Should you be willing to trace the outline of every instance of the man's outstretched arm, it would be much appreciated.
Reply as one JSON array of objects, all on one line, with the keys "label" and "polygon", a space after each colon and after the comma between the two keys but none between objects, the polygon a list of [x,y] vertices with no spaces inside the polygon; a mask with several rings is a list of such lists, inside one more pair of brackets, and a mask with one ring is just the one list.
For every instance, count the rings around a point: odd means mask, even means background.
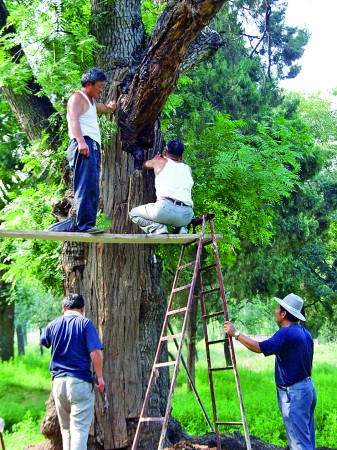
[{"label": "man's outstretched arm", "polygon": [[[258,341],[252,339],[245,335],[241,333],[240,333],[237,339],[238,341],[251,351],[257,353],[262,353],[260,346]],[[234,337],[237,331],[233,324],[231,323],[232,322],[226,321],[224,325],[225,332],[229,335],[233,337]]]}]

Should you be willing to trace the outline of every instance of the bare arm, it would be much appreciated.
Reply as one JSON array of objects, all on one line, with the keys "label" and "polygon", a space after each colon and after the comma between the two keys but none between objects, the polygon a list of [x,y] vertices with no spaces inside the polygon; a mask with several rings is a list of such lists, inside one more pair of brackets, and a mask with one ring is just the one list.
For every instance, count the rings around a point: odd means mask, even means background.
[{"label": "bare arm", "polygon": [[[237,340],[242,344],[248,349],[253,352],[258,353],[262,353],[260,346],[258,341],[252,339],[247,336],[240,333],[240,334]],[[231,322],[227,321],[226,321],[224,325],[225,332],[229,335],[233,337],[234,337],[236,331],[237,331],[233,324]]]},{"label": "bare arm", "polygon": [[91,351],[90,355],[97,377],[97,384],[95,384],[96,389],[100,392],[103,392],[105,386],[105,382],[104,382],[102,370],[103,368],[103,355],[102,350],[98,349]]},{"label": "bare arm", "polygon": [[158,155],[155,156],[155,157],[150,160],[145,161],[143,165],[144,168],[147,169],[153,169],[156,177],[161,171],[162,171],[165,166],[167,162],[168,161],[164,158]]},{"label": "bare arm", "polygon": [[78,145],[78,151],[85,156],[89,156],[89,148],[82,134],[80,126],[79,118],[86,110],[86,102],[82,95],[78,92],[75,92],[70,98],[67,105],[67,109],[69,125],[75,138],[76,138]]},{"label": "bare arm", "polygon": [[104,114],[114,113],[116,109],[117,105],[118,104],[114,101],[110,101],[106,104],[96,102],[96,108],[97,112]]}]

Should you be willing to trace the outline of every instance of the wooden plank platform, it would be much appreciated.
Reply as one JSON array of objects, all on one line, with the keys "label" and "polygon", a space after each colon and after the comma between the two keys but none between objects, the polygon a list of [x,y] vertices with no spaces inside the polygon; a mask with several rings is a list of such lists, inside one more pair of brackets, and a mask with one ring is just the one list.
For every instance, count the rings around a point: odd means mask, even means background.
[{"label": "wooden plank platform", "polygon": [[[71,232],[62,232],[35,230],[20,230],[0,229],[0,238],[27,239],[49,240],[98,243],[123,244],[183,244],[190,243],[199,238],[199,234],[183,234],[179,235],[175,234],[150,235],[144,234],[108,234],[110,233],[95,234]],[[208,242],[212,240],[210,235],[204,235],[204,242]],[[216,235],[216,240],[220,240],[223,236],[219,234]]]}]

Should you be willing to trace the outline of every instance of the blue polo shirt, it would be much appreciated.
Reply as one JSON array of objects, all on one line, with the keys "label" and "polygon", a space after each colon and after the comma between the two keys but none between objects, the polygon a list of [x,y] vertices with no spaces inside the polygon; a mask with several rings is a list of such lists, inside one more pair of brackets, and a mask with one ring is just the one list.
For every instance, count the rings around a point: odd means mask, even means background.
[{"label": "blue polo shirt", "polygon": [[40,338],[41,344],[47,348],[52,348],[51,353],[51,360],[50,367],[52,378],[64,376],[70,376],[78,378],[91,383],[93,379],[91,371],[91,362],[90,353],[94,350],[103,348],[96,330],[92,322],[77,311],[67,310],[63,316],[57,318],[48,324]]},{"label": "blue polo shirt", "polygon": [[272,337],[259,343],[262,353],[266,356],[275,354],[275,381],[277,386],[290,386],[311,376],[314,346],[311,334],[299,324],[294,323],[289,326],[280,328]]}]

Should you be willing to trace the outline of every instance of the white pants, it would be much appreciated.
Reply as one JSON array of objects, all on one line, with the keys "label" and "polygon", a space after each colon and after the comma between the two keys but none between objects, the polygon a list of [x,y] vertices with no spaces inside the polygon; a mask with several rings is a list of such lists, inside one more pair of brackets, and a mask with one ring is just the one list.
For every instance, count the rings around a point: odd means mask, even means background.
[{"label": "white pants", "polygon": [[133,208],[129,213],[130,218],[134,223],[138,224],[145,233],[153,233],[156,229],[162,225],[166,225],[176,227],[182,227],[188,225],[192,219],[194,214],[192,207],[174,204],[168,200],[159,200],[154,203],[150,203]]},{"label": "white pants", "polygon": [[64,376],[66,377],[58,377],[53,380],[53,394],[58,417],[62,434],[63,450],[86,450],[88,436],[94,413],[94,390],[92,384],[74,377]]}]

